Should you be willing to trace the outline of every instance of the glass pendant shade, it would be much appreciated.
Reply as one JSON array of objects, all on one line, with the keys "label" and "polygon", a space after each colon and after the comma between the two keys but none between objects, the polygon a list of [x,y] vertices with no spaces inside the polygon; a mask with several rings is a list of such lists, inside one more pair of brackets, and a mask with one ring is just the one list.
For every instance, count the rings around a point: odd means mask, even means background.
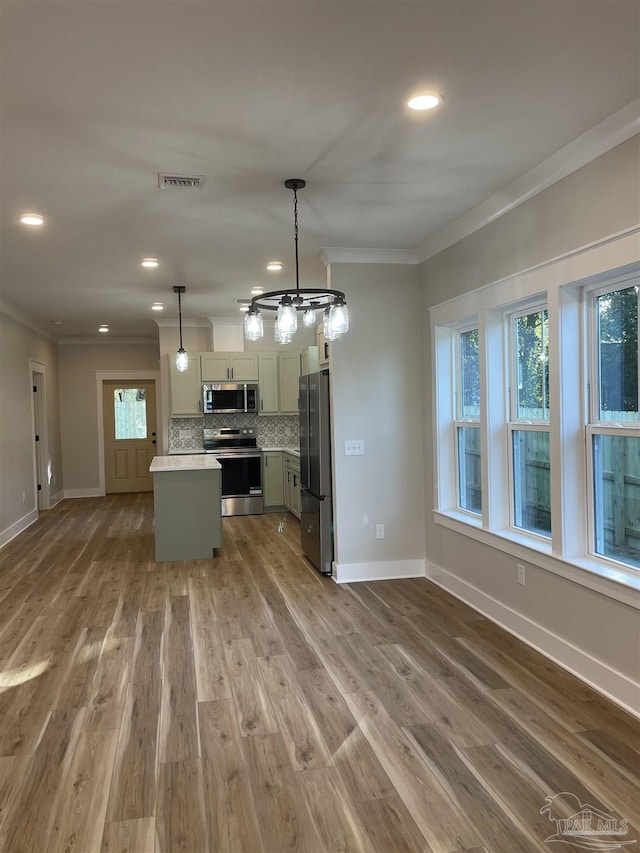
[{"label": "glass pendant shade", "polygon": [[261,313],[258,309],[250,309],[244,319],[244,333],[247,340],[255,341],[261,339],[264,333],[263,320]]},{"label": "glass pendant shade", "polygon": [[183,372],[187,370],[189,365],[189,361],[187,353],[182,346],[178,350],[176,356],[176,368],[178,371]]},{"label": "glass pendant shade", "polygon": [[313,327],[316,323],[316,312],[311,308],[307,308],[303,314],[303,323],[305,327]]},{"label": "glass pendant shade", "polygon": [[290,298],[285,296],[282,300],[276,312],[276,326],[281,334],[288,334],[292,335],[297,329],[297,312]]},{"label": "glass pendant shade", "polygon": [[329,324],[334,335],[339,336],[347,332],[349,328],[349,317],[347,304],[342,301],[336,300],[329,310]]},{"label": "glass pendant shade", "polygon": [[277,325],[274,325],[274,339],[276,343],[285,344],[292,342],[292,333],[288,333],[279,331]]},{"label": "glass pendant shade", "polygon": [[324,312],[323,321],[323,332],[325,340],[330,341],[336,340],[339,336],[334,331],[331,324],[331,308],[327,307]]}]

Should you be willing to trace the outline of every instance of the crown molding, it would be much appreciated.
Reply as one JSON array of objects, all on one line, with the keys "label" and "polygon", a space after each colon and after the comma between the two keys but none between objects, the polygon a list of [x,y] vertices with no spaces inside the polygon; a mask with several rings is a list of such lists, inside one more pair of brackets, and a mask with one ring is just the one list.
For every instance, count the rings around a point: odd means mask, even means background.
[{"label": "crown molding", "polygon": [[612,115],[518,178],[510,185],[450,225],[426,238],[417,249],[418,262],[422,262],[458,242],[613,148],[640,133],[640,100],[636,100]]},{"label": "crown molding", "polygon": [[89,336],[74,336],[62,337],[56,342],[60,345],[121,345],[125,344],[142,345],[157,345],[158,342],[156,338],[128,337],[107,337],[101,334],[100,338]]},{"label": "crown molding", "polygon": [[[187,327],[192,328],[211,328],[211,323],[207,320],[202,318],[190,319],[185,320],[183,317],[182,322],[183,328]],[[179,326],[179,318],[175,318],[165,319],[153,318],[156,325],[160,328],[174,328]]]},{"label": "crown molding", "polygon": [[325,247],[321,249],[320,256],[325,265],[332,263],[388,264],[418,264],[419,260],[417,253],[411,250],[397,250],[389,249]]},{"label": "crown molding", "polygon": [[223,316],[217,317],[209,317],[207,318],[212,327],[216,325],[221,326],[244,326],[244,313],[240,316],[234,317],[227,317]]},{"label": "crown molding", "polygon": [[45,324],[14,306],[0,297],[0,312],[15,321],[48,339],[57,344],[58,339]]}]

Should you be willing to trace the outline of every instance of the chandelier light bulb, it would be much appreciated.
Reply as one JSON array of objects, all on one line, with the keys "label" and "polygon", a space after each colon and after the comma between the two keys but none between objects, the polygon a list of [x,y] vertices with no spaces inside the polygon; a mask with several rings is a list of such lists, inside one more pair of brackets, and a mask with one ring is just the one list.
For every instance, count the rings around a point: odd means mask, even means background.
[{"label": "chandelier light bulb", "polygon": [[349,328],[349,317],[347,305],[342,300],[336,299],[329,312],[329,323],[333,334],[337,337],[347,332]]},{"label": "chandelier light bulb", "polygon": [[332,308],[328,307],[324,310],[323,323],[323,333],[326,341],[332,341],[336,340],[339,336],[335,332],[331,323],[331,314]]},{"label": "chandelier light bulb", "polygon": [[284,296],[276,312],[276,325],[280,332],[292,335],[297,329],[297,312],[290,297]]},{"label": "chandelier light bulb", "polygon": [[261,339],[264,333],[263,320],[262,316],[259,310],[255,308],[250,308],[244,319],[244,333],[247,340],[255,341]]},{"label": "chandelier light bulb", "polygon": [[313,327],[316,323],[316,314],[315,310],[311,308],[307,308],[303,314],[303,323],[305,327]]}]

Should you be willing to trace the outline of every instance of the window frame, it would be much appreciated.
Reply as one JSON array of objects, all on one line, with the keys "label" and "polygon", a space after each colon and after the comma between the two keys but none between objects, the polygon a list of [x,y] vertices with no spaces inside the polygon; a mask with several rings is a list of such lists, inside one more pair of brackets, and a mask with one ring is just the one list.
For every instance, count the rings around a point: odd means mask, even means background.
[{"label": "window frame", "polygon": [[[505,336],[507,341],[508,355],[507,393],[508,411],[506,418],[509,509],[509,526],[521,536],[532,537],[534,541],[552,543],[552,531],[548,536],[518,525],[516,521],[516,505],[517,501],[516,488],[516,474],[514,460],[514,433],[521,431],[547,432],[551,443],[551,412],[550,389],[546,389],[549,417],[545,418],[519,418],[518,382],[519,372],[517,345],[517,322],[519,318],[547,311],[547,339],[549,335],[549,309],[548,300],[539,296],[524,303],[519,303],[515,311],[510,305],[504,308]],[[551,513],[551,488],[549,497]]]},{"label": "window frame", "polygon": [[[483,510],[477,512],[462,506],[461,483],[463,479],[459,449],[459,428],[474,428],[481,429],[482,396],[480,392],[480,410],[477,417],[467,416],[462,415],[463,404],[462,399],[463,392],[462,373],[462,352],[461,341],[462,335],[471,331],[477,331],[479,339],[479,381],[480,379],[480,353],[481,343],[479,321],[475,319],[456,326],[452,331],[455,336],[453,344],[453,366],[454,392],[452,425],[453,429],[453,448],[455,464],[455,503],[458,512],[481,521],[483,516]],[[483,487],[481,474],[480,486],[481,502],[482,507]]]},{"label": "window frame", "polygon": [[[587,421],[585,425],[585,459],[587,492],[586,496],[587,514],[587,536],[586,549],[589,557],[605,564],[610,564],[640,576],[640,569],[616,558],[597,551],[596,490],[594,459],[594,436],[599,435],[640,437],[640,420],[604,420],[600,418],[600,395],[601,381],[600,372],[598,308],[597,301],[599,297],[625,289],[631,286],[637,287],[638,337],[640,342],[640,270],[611,276],[605,284],[600,283],[583,286],[583,294],[586,337],[587,361],[586,391],[587,395]],[[639,358],[638,381],[638,399],[640,407],[640,360]]]}]

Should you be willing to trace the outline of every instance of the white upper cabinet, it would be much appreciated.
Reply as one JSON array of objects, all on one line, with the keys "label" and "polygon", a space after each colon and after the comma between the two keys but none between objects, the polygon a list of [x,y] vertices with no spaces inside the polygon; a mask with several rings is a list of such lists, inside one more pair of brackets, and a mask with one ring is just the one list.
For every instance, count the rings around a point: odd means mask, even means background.
[{"label": "white upper cabinet", "polygon": [[260,401],[259,410],[260,414],[275,414],[279,412],[278,382],[278,353],[262,353],[258,356],[259,376],[259,387]]},{"label": "white upper cabinet", "polygon": [[215,352],[201,354],[201,382],[248,381],[258,382],[259,378],[258,367],[258,358],[255,354],[234,352],[234,353]]},{"label": "white upper cabinet", "polygon": [[202,415],[201,378],[200,368],[201,364],[199,354],[190,355],[188,361],[188,368],[185,372],[177,371],[174,354],[168,354],[169,365],[170,407],[172,416]]},{"label": "white upper cabinet", "polygon": [[291,353],[279,353],[278,358],[279,409],[281,414],[297,414],[299,410],[298,407],[300,364],[300,352],[293,352]]}]

